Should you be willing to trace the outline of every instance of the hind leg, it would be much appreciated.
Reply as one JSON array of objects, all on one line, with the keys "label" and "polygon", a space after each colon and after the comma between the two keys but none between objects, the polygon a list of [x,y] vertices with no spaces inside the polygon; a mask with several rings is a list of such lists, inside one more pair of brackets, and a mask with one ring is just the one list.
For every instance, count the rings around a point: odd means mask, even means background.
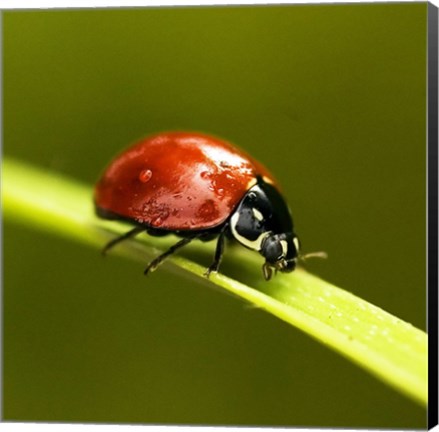
[{"label": "hind leg", "polygon": [[143,231],[145,231],[145,227],[136,227],[121,236],[115,238],[109,242],[105,245],[101,252],[103,256],[104,255],[112,248],[119,243],[129,238],[133,237]]}]

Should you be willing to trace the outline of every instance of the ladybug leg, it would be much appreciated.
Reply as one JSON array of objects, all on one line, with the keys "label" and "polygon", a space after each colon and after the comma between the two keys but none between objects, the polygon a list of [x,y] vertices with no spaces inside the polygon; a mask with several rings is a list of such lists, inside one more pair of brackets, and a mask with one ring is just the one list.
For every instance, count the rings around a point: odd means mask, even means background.
[{"label": "ladybug leg", "polygon": [[159,265],[169,256],[175,252],[175,251],[191,242],[194,238],[195,237],[186,237],[188,238],[184,238],[175,244],[171,247],[165,252],[161,255],[156,258],[151,262],[149,263],[144,272],[145,276],[146,275],[150,272],[154,271],[157,267]]},{"label": "ladybug leg", "polygon": [[212,272],[217,272],[219,268],[222,257],[224,251],[224,247],[226,232],[227,227],[228,229],[228,225],[226,225],[220,233],[218,238],[213,262],[209,267],[204,274],[208,278]]},{"label": "ladybug leg", "polygon": [[102,250],[101,253],[105,256],[107,252],[117,244],[120,242],[125,240],[138,234],[143,231],[145,231],[145,227],[135,227],[135,228],[122,235],[118,237],[117,237],[106,244]]}]

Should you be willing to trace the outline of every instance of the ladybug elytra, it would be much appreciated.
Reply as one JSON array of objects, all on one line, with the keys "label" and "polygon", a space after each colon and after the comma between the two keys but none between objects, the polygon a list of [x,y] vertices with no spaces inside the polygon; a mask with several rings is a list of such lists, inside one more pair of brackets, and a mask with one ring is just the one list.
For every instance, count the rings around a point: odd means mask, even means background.
[{"label": "ladybug elytra", "polygon": [[273,271],[290,272],[295,269],[299,255],[299,240],[295,234],[291,214],[272,175],[264,166],[241,150],[226,141],[197,132],[168,132],[154,135],[142,140],[123,152],[111,162],[95,187],[94,198],[97,215],[103,218],[122,220],[133,224],[134,228],[109,242],[104,248],[103,253],[118,243],[142,232],[157,236],[173,233],[182,239],[148,265],[144,272],[153,271],[164,259],[193,240],[207,241],[217,239],[216,248],[213,262],[206,272],[206,276],[218,270],[224,250],[225,237],[232,238],[247,248],[259,252],[265,259],[262,269],[265,280],[272,278]]}]

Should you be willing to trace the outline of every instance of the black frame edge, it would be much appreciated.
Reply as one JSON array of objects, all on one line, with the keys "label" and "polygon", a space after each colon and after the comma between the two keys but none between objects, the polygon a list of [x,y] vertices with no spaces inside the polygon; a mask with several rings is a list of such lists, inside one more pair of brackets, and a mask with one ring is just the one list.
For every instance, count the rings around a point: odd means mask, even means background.
[{"label": "black frame edge", "polygon": [[432,428],[438,424],[438,7],[428,2],[427,15],[427,176],[428,187],[427,206],[428,212],[427,216],[428,254],[427,262],[428,306],[428,316],[429,368],[428,407],[428,429]]}]

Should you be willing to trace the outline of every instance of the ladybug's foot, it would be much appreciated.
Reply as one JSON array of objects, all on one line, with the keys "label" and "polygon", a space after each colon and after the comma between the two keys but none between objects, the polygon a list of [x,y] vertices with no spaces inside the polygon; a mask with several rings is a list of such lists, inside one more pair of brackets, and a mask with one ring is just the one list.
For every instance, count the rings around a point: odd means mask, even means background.
[{"label": "ladybug's foot", "polygon": [[171,247],[164,253],[156,258],[148,265],[144,271],[145,276],[146,275],[150,272],[154,271],[166,258],[175,252],[175,251],[189,243],[194,239],[192,238],[184,238]]},{"label": "ladybug's foot", "polygon": [[151,272],[155,271],[157,267],[160,263],[161,262],[155,262],[158,260],[154,260],[146,267],[144,271],[144,275],[146,275]]},{"label": "ladybug's foot", "polygon": [[218,272],[219,264],[214,263],[204,272],[204,276],[208,278],[210,277],[211,273],[216,273]]}]

